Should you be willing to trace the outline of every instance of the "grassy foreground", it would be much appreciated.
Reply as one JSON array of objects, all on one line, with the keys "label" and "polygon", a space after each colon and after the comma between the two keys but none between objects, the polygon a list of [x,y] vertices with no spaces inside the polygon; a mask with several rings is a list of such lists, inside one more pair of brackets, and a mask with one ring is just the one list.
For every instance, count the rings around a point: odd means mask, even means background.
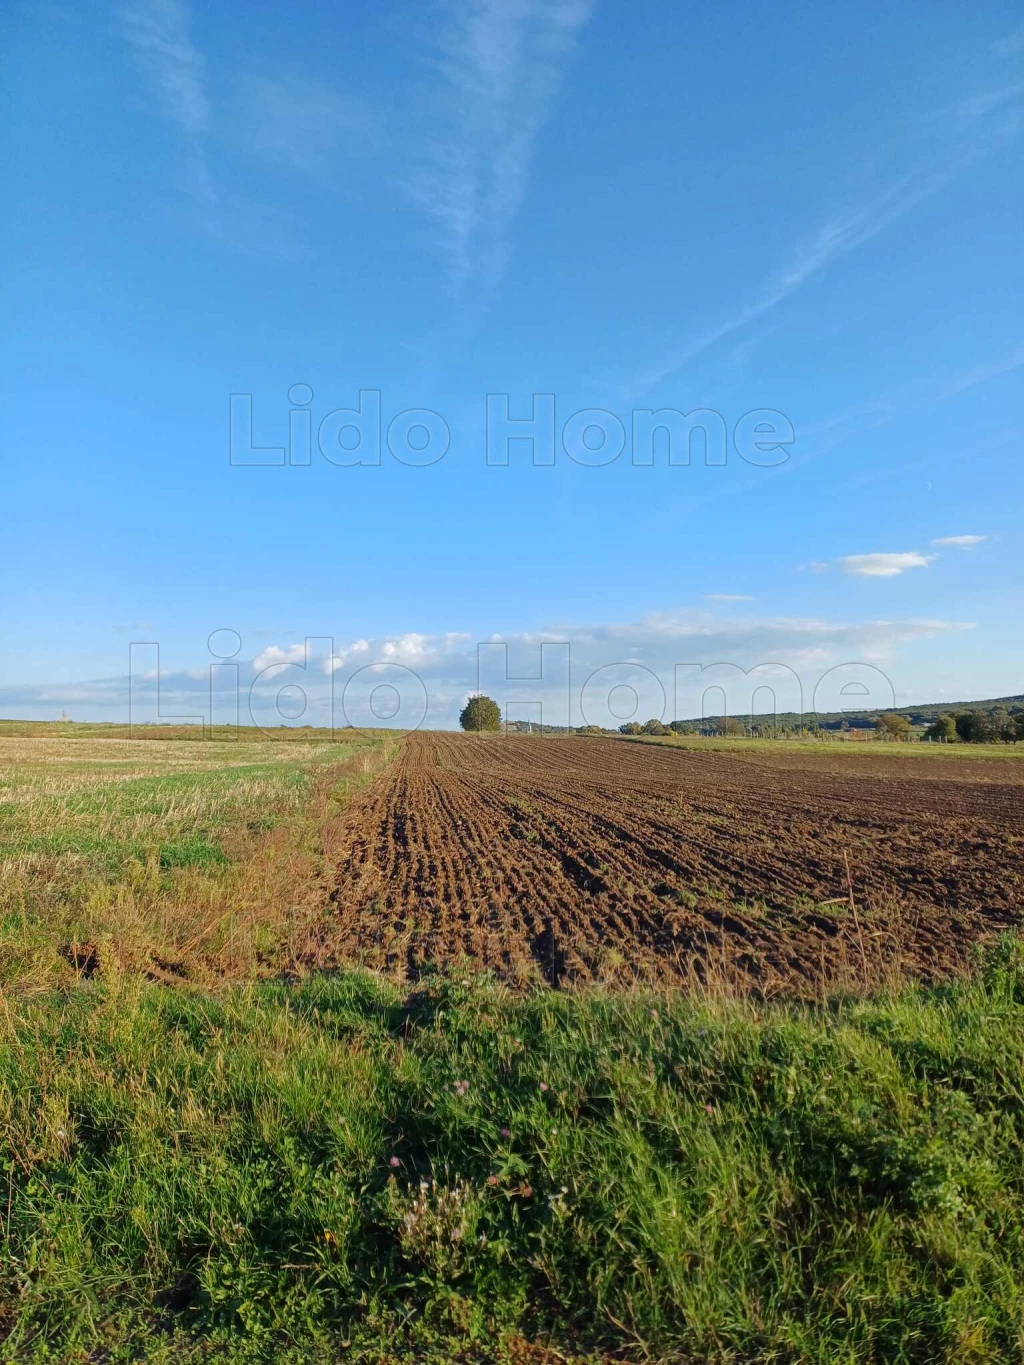
[{"label": "grassy foreground", "polygon": [[118,976],[5,1002],[0,1099],[7,1191],[1,1191],[0,1313],[7,1360],[557,1361],[563,1358],[851,1362],[1024,1360],[1024,953],[1010,941],[993,950],[971,982],[835,1003],[829,1009],[605,993],[511,995],[487,979],[438,979],[408,996],[365,974],[237,986],[217,997]]}]

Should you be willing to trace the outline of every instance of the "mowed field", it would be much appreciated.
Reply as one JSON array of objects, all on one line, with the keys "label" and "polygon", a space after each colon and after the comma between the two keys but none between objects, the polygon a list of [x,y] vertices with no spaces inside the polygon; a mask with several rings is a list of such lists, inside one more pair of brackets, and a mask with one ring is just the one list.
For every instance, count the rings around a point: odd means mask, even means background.
[{"label": "mowed field", "polygon": [[552,986],[584,981],[725,982],[765,992],[808,992],[897,970],[935,978],[961,966],[974,942],[1018,924],[1024,904],[1024,765],[1002,758],[874,746],[853,753],[850,746],[670,747],[609,739],[434,734],[407,736],[397,759],[327,830],[325,853],[334,887],[317,949],[318,962],[361,963],[400,979],[415,979],[425,966],[468,961],[512,979],[542,977]]}]

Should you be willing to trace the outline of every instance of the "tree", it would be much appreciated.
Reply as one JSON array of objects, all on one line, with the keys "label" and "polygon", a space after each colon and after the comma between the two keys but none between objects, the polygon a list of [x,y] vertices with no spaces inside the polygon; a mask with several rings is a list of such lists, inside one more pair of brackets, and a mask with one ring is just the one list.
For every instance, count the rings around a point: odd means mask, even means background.
[{"label": "tree", "polygon": [[626,735],[638,735],[643,733],[643,728],[638,722],[628,722],[619,726],[619,733]]},{"label": "tree", "polygon": [[1015,742],[1017,729],[1016,718],[1010,715],[1005,707],[1001,706],[993,709],[988,716],[988,724],[989,736],[992,741]]},{"label": "tree", "polygon": [[911,727],[908,717],[894,713],[884,713],[876,722],[876,728],[886,737],[896,740],[901,740],[909,738],[911,731]]},{"label": "tree", "polygon": [[693,735],[697,733],[698,727],[696,723],[692,721],[675,720],[670,722],[668,727],[671,732],[680,735]]},{"label": "tree", "polygon": [[955,720],[951,715],[937,717],[925,730],[925,738],[934,741],[953,742],[958,738]]},{"label": "tree", "polygon": [[501,723],[501,715],[499,705],[486,695],[480,694],[469,698],[459,717],[460,725],[464,731],[499,731]]},{"label": "tree", "polygon": [[986,715],[982,712],[976,711],[965,711],[957,714],[955,718],[955,726],[958,736],[963,742],[976,743],[989,742],[993,737]]},{"label": "tree", "polygon": [[735,737],[746,737],[746,728],[741,720],[735,717],[726,717],[719,718],[716,722],[716,727],[719,734]]},{"label": "tree", "polygon": [[671,733],[670,729],[659,720],[653,717],[642,726],[642,733],[649,735],[665,736]]}]

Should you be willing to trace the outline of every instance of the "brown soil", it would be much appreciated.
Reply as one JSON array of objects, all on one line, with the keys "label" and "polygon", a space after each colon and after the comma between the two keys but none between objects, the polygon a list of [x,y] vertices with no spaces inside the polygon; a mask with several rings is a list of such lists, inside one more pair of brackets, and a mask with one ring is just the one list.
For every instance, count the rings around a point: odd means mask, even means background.
[{"label": "brown soil", "polygon": [[331,909],[309,950],[319,965],[359,962],[400,979],[415,978],[426,964],[450,965],[465,959],[517,981],[541,975],[553,985],[586,980],[721,981],[772,991],[807,991],[899,970],[934,978],[962,966],[973,942],[1018,923],[1024,911],[1024,769],[1008,763],[891,758],[857,760],[836,754],[703,752],[587,737],[565,739],[419,733],[408,737],[396,762],[328,828],[327,853],[332,875]]}]

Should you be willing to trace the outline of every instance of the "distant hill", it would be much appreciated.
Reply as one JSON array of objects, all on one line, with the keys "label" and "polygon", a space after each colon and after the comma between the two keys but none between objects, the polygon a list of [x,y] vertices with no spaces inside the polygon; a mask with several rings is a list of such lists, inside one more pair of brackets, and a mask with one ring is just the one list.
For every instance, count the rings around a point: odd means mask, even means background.
[{"label": "distant hill", "polygon": [[[921,703],[910,706],[814,714],[808,711],[803,718],[805,724],[812,719],[823,729],[853,728],[872,728],[881,714],[896,714],[906,716],[913,726],[926,726],[938,717],[968,711],[989,714],[997,710],[1005,710],[1011,713],[1024,709],[1024,694],[983,700]],[[759,720],[774,720],[781,726],[794,726],[800,723],[800,716],[793,712],[779,712],[776,717],[771,713],[755,713],[750,719],[755,723]],[[701,724],[701,717],[690,718],[686,723]]]},{"label": "distant hill", "polygon": [[[918,717],[921,723],[927,723],[939,716],[954,714],[965,711],[972,711],[990,713],[998,708],[1012,712],[1024,709],[1024,694],[1017,695],[985,700],[919,704],[900,708],[893,708],[895,713],[905,715],[915,724]],[[864,713],[877,718],[882,711]]]},{"label": "distant hill", "polygon": [[[941,715],[956,715],[962,711],[980,711],[987,715],[999,710],[1013,712],[1024,710],[1024,692],[1017,696],[996,696],[980,702],[920,702],[912,706],[886,706],[874,711],[823,711],[812,718],[809,710],[803,722],[813,718],[824,730],[836,730],[845,725],[852,729],[871,729],[879,715],[904,715],[912,725],[928,725]],[[801,718],[793,711],[779,711],[777,720],[780,725],[797,725]],[[763,715],[751,717],[752,721],[773,719],[769,710]]]},{"label": "distant hill", "polygon": [[[759,721],[791,729],[813,722],[825,730],[854,729],[872,729],[880,715],[893,713],[906,716],[913,726],[924,727],[940,716],[969,711],[988,714],[997,710],[1006,710],[1012,714],[1024,710],[1024,693],[1011,696],[983,700],[922,703],[901,707],[813,714],[809,711],[802,716],[794,712],[744,714],[739,719],[752,722],[756,726]],[[571,729],[525,721],[507,721],[506,730],[513,733],[558,734],[572,733]],[[681,718],[678,723],[700,727],[714,718],[710,717]]]}]

